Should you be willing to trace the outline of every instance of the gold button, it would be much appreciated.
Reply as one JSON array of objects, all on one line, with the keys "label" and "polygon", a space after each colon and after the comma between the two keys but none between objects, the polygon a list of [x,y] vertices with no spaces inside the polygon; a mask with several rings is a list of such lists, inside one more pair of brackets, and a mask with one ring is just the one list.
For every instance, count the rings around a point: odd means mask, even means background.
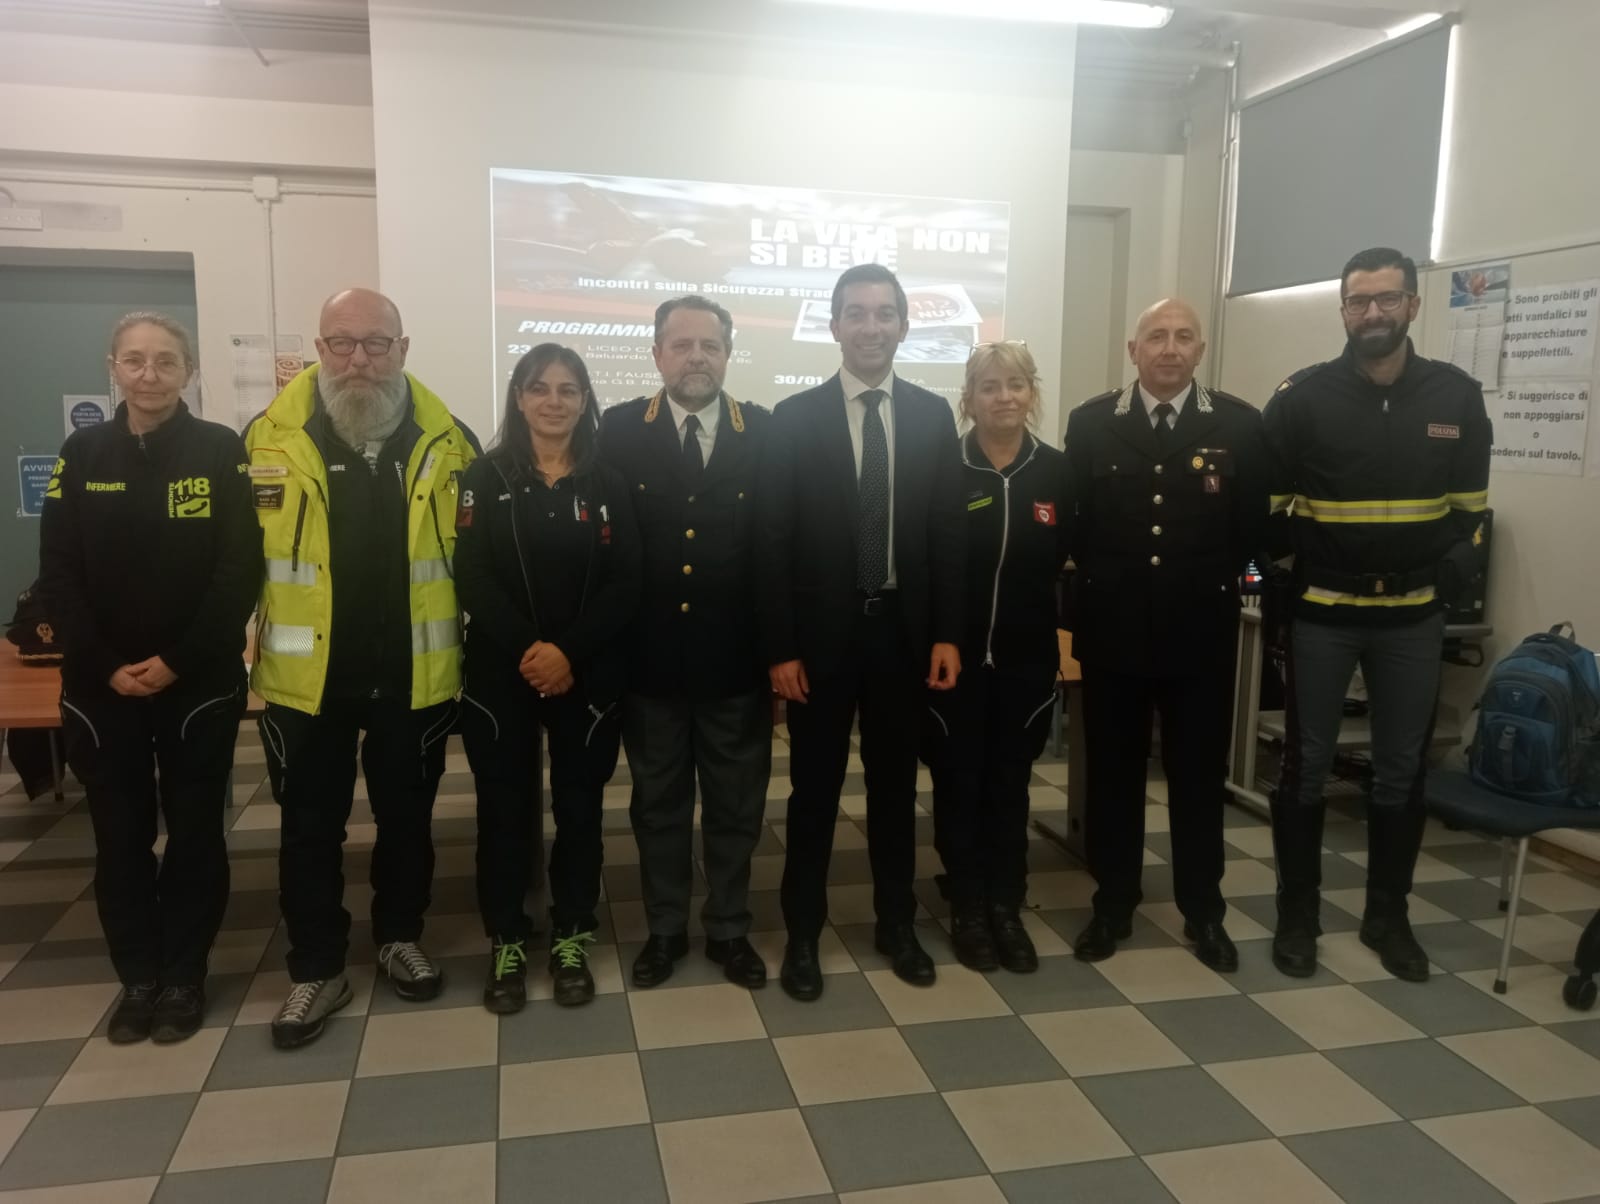
[{"label": "gold button", "polygon": [[1151,534],[1158,536],[1162,534],[1162,527],[1159,525],[1154,525],[1151,530]]},{"label": "gold button", "polygon": [[1161,558],[1158,556],[1152,556],[1149,563],[1153,566],[1159,566],[1161,563]]},{"label": "gold button", "polygon": [[680,606],[680,611],[687,614],[690,610],[690,604],[687,602],[683,602]]},{"label": "gold button", "polygon": [[1159,475],[1164,472],[1164,465],[1160,464],[1156,464],[1154,467],[1154,472]]},{"label": "gold button", "polygon": [[740,491],[737,496],[739,500],[743,500],[745,497],[745,493],[742,491]]},{"label": "gold button", "polygon": [[1153,496],[1153,502],[1155,505],[1159,505],[1163,504],[1163,499],[1162,495],[1158,494]]},{"label": "gold button", "polygon": [[686,564],[682,568],[682,573],[685,575],[692,575],[692,565]]},{"label": "gold button", "polygon": [[685,537],[691,540],[695,538],[695,532],[693,528],[685,530]]},{"label": "gold button", "polygon": [[638,484],[638,491],[643,492],[646,487],[642,482]]},{"label": "gold button", "polygon": [[696,500],[694,495],[689,495],[687,498],[687,502],[692,503]]}]

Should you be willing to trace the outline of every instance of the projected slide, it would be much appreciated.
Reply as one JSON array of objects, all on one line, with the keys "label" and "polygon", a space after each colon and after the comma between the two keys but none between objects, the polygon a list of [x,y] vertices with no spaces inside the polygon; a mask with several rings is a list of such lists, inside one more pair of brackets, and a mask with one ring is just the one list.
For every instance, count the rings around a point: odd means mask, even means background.
[{"label": "projected slide", "polygon": [[1003,203],[501,169],[491,171],[497,363],[505,380],[519,355],[541,342],[559,341],[585,356],[602,404],[612,404],[659,388],[650,353],[655,306],[668,297],[695,292],[720,302],[734,316],[735,344],[726,387],[736,396],[768,405],[832,375],[840,353],[829,332],[831,289],[840,272],[856,263],[879,262],[894,269],[908,292],[910,332],[897,358],[897,374],[953,399],[959,394],[964,363],[973,344],[1003,337],[1010,207]]}]

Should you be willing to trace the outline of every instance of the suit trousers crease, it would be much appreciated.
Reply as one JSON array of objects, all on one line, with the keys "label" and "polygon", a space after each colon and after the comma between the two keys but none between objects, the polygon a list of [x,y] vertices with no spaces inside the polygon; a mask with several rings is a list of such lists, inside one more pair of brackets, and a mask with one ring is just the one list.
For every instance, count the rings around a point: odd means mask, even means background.
[{"label": "suit trousers crease", "polygon": [[516,674],[483,673],[470,674],[463,695],[462,735],[475,783],[478,816],[477,889],[480,912],[487,937],[510,941],[527,939],[536,929],[526,909],[534,858],[540,855],[535,814],[541,803],[540,760],[541,726],[548,735],[552,815],[555,831],[548,867],[552,927],[560,936],[596,929],[601,885],[604,788],[614,772],[620,745],[620,703],[592,707],[581,694],[581,682],[567,695],[543,699]]},{"label": "suit trousers crease", "polygon": [[640,875],[647,921],[652,935],[673,936],[687,932],[693,883],[693,828],[697,779],[701,803],[701,834],[707,893],[700,917],[708,938],[726,940],[747,934],[751,923],[749,904],[750,858],[760,838],[771,766],[771,716],[768,690],[762,689],[721,699],[695,701],[683,695],[658,697],[630,694],[623,702],[623,737],[632,779],[630,816],[640,858]]},{"label": "suit trousers crease", "polygon": [[[155,982],[170,986],[198,986],[205,981],[208,959],[227,906],[230,878],[224,827],[228,782],[246,697],[242,679],[179,683],[151,698],[127,698],[107,690],[88,692],[68,689],[62,705],[67,762],[84,785],[96,843],[95,882],[96,906],[118,979],[126,985]],[[158,813],[165,823],[167,840],[159,861],[154,851]]]},{"label": "suit trousers crease", "polygon": [[447,737],[454,724],[457,704],[453,699],[414,711],[406,698],[329,699],[317,715],[270,704],[259,723],[281,815],[279,871],[281,905],[290,941],[288,968],[293,982],[331,978],[345,969],[352,918],[344,906],[343,846],[353,801],[358,755],[377,834],[371,856],[371,936],[375,945],[420,939],[431,898],[434,860],[431,826],[433,806],[444,768]]},{"label": "suit trousers crease", "polygon": [[1082,698],[1087,749],[1085,843],[1090,871],[1098,885],[1093,900],[1094,911],[1118,921],[1130,918],[1142,897],[1147,771],[1153,715],[1160,717],[1175,902],[1185,919],[1196,924],[1221,920],[1226,909],[1220,887],[1224,869],[1223,814],[1233,680],[1224,667],[1232,662],[1220,656],[1211,671],[1180,676],[1152,677],[1123,674],[1084,664]]},{"label": "suit trousers crease", "polygon": [[811,677],[807,702],[787,704],[791,752],[791,789],[786,816],[786,859],[780,896],[790,939],[817,940],[828,919],[827,879],[840,798],[847,771],[852,726],[859,713],[861,757],[865,778],[868,843],[876,918],[880,924],[911,923],[915,914],[915,799],[917,787],[917,735],[923,688],[920,668],[908,655],[899,614],[891,605],[882,614],[854,616],[849,657],[837,671]]}]

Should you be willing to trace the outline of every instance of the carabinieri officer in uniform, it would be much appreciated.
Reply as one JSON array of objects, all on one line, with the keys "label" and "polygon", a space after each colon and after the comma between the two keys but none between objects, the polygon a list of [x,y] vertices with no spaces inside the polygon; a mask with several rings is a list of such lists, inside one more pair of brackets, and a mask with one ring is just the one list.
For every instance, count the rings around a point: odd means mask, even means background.
[{"label": "carabinieri officer in uniform", "polygon": [[1074,944],[1075,955],[1084,962],[1105,959],[1130,935],[1132,914],[1139,901],[1152,712],[1160,715],[1162,764],[1167,782],[1174,896],[1197,957],[1213,970],[1235,970],[1238,954],[1224,927],[1222,821],[1242,575],[1264,539],[1268,510],[1267,463],[1260,413],[1245,401],[1199,386],[1193,375],[1206,347],[1194,308],[1171,299],[1152,306],[1140,318],[1128,353],[1138,372],[1137,383],[1085,402],[1070,415],[1066,443],[1070,494],[1075,504],[1067,543],[1076,567],[1070,610],[1074,655],[1082,667],[1087,762],[1086,853],[1097,886],[1091,920]]},{"label": "carabinieri officer in uniform", "polygon": [[[192,416],[180,395],[195,367],[188,333],[170,316],[140,312],[123,317],[113,331],[109,363],[122,400],[110,422],[73,432],[63,447],[43,505],[40,552],[44,595],[64,646],[62,712],[67,759],[86,791],[96,842],[95,901],[122,991],[106,1032],[112,1043],[177,1041],[196,1032],[202,1022],[208,957],[227,904],[230,876],[222,821],[239,724],[245,707],[244,631],[262,576],[262,534],[254,518],[244,445],[234,430]],[[154,851],[159,808],[168,839],[159,865]]]},{"label": "carabinieri officer in uniform", "polygon": [[1065,556],[1064,456],[1041,442],[1027,429],[1037,423],[1041,397],[1036,364],[1023,342],[981,343],[970,356],[959,406],[961,420],[973,427],[962,441],[962,477],[967,519],[966,632],[959,649],[964,670],[952,692],[928,691],[922,753],[932,776],[936,847],[946,871],[941,885],[952,906],[951,941],[958,960],[972,969],[1032,972],[1038,968],[1037,954],[1019,916],[1026,892],[1029,794],[1032,766],[1048,736],[1059,667],[1056,590]]}]

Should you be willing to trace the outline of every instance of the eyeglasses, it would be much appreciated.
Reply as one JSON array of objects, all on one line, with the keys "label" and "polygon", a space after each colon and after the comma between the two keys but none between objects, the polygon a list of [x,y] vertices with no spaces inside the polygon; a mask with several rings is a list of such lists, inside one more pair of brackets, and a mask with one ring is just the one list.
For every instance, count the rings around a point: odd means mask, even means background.
[{"label": "eyeglasses", "polygon": [[353,354],[358,343],[370,357],[375,358],[386,356],[399,337],[375,336],[358,339],[346,336],[333,336],[322,339],[329,352],[339,356],[347,356]]},{"label": "eyeglasses", "polygon": [[151,361],[139,356],[130,356],[113,360],[114,364],[131,377],[138,377],[143,375],[147,369],[153,369],[158,378],[170,379],[181,376],[185,369],[185,362],[175,357],[163,356]]},{"label": "eyeglasses", "polygon": [[1344,312],[1350,316],[1357,317],[1364,315],[1372,304],[1376,303],[1382,313],[1392,313],[1397,311],[1415,294],[1408,291],[1387,291],[1370,295],[1354,294],[1343,297],[1341,303]]}]

